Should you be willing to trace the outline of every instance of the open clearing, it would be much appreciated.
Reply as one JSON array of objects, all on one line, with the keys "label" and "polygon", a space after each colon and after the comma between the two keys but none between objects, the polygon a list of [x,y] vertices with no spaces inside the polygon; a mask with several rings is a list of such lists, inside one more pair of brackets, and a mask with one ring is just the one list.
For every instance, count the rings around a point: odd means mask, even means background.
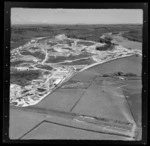
[{"label": "open clearing", "polygon": [[45,115],[40,115],[36,113],[24,112],[26,111],[18,110],[10,108],[10,116],[9,125],[10,123],[9,132],[9,138],[12,139],[17,139],[23,135],[23,134],[27,132],[43,120],[44,116]]},{"label": "open clearing", "polygon": [[126,116],[122,113],[125,112],[132,118],[128,105],[124,96],[122,93],[121,88],[119,91],[114,85],[110,85],[114,82],[104,81],[106,80],[102,78],[99,82],[102,82],[97,84],[93,81],[92,85],[90,86],[77,105],[73,110],[73,112],[85,115],[96,117],[100,117],[108,119],[119,120],[117,121],[131,122],[125,117]]},{"label": "open clearing", "polygon": [[141,92],[142,87],[142,83],[141,80],[130,80],[125,83],[128,85],[123,88],[123,92],[130,106],[131,111],[133,114],[133,116],[136,122],[139,127],[141,126],[142,114],[142,92],[141,94],[142,90]]},{"label": "open clearing", "polygon": [[45,110],[47,109],[51,109],[63,111],[67,111],[69,112],[72,108],[76,102],[82,95],[84,93],[84,89],[62,89],[60,88],[58,89],[51,94],[44,98],[41,102],[34,106],[32,107],[44,108]]},{"label": "open clearing", "polygon": [[[75,128],[71,126],[66,126],[62,124],[59,124],[51,122],[43,122],[43,123],[32,131],[27,135],[25,135],[22,139],[22,140],[29,139],[42,139],[40,140],[47,139],[66,139],[71,140],[69,139],[75,140],[79,140],[77,139],[84,140],[97,140],[95,139],[104,140],[124,140],[126,139],[122,136],[108,135],[110,134],[97,133],[93,131],[85,130],[81,128]],[[50,131],[52,132],[49,132]]]}]

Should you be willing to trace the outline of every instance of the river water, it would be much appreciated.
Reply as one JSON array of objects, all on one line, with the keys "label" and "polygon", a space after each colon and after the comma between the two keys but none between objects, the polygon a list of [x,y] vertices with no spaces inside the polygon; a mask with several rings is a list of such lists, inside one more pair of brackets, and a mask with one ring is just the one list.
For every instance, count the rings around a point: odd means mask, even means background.
[{"label": "river water", "polygon": [[122,37],[122,33],[124,32],[121,32],[117,34],[107,33],[106,36],[110,36],[113,40],[111,41],[114,43],[122,46],[126,48],[129,48],[135,50],[135,49],[138,50],[142,50],[142,42],[133,41],[129,40],[126,38]]}]

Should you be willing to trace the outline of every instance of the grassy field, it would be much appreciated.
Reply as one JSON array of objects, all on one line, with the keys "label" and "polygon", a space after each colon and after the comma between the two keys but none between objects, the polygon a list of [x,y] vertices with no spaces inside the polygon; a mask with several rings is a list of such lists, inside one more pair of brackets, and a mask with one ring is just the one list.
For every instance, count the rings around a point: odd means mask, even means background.
[{"label": "grassy field", "polygon": [[12,62],[11,61],[10,66],[14,67],[12,66],[16,66],[21,64],[24,63],[35,63],[32,61],[27,61],[21,60],[17,60]]},{"label": "grassy field", "polygon": [[30,55],[43,60],[45,58],[45,54],[41,52],[37,51],[36,52],[32,52],[24,50],[25,51],[20,51],[20,54],[23,55]]},{"label": "grassy field", "polygon": [[35,67],[48,70],[52,70],[53,68],[51,66],[47,65],[41,65],[39,64],[35,66]]},{"label": "grassy field", "polygon": [[129,31],[135,31],[139,30],[142,31],[142,25],[120,24],[122,25],[12,25],[11,28],[11,49],[18,47],[24,44],[31,39],[35,37],[47,37],[45,36],[53,37],[58,34],[65,34],[69,37],[95,41],[99,41],[99,37],[105,33],[110,32]]},{"label": "grassy field", "polygon": [[84,82],[69,80],[71,81],[69,81],[63,84],[65,85],[61,86],[61,88],[62,88],[65,89],[63,88],[68,89],[80,89],[78,88],[82,89],[86,89],[90,86],[90,82]]},{"label": "grassy field", "polygon": [[44,115],[40,115],[36,113],[28,112],[27,112],[20,110],[10,108],[10,112],[9,125],[9,138],[12,139],[17,139],[27,132],[35,126],[44,119]]},{"label": "grassy field", "polygon": [[125,73],[125,74],[130,72],[131,73],[138,74],[136,75],[141,76],[142,66],[142,62],[141,64],[142,59],[141,57],[131,56],[127,57],[114,60],[104,63],[100,65],[98,65],[88,69],[87,72],[89,69],[91,73],[91,71],[94,72],[95,72],[100,75],[105,73],[109,73],[107,74],[120,71],[124,73]]},{"label": "grassy field", "polygon": [[85,52],[80,53],[82,54],[76,55],[70,55],[66,57],[65,56],[61,56],[53,57],[55,56],[50,56],[46,62],[47,63],[57,63],[62,62],[66,60],[70,60],[81,59],[86,57],[90,57],[91,55],[91,53]]},{"label": "grassy field", "polygon": [[[128,121],[123,113],[124,110],[131,118],[131,114],[128,106],[124,97],[122,99],[123,91],[116,88],[126,84],[128,83],[122,83],[122,81],[120,80],[114,79],[112,78],[108,79],[101,77],[101,81],[99,81],[95,80],[92,84],[87,90],[82,98],[73,111],[74,112],[101,117],[102,117],[121,120],[126,121]],[[77,81],[84,81],[88,82],[93,81],[93,80],[96,76],[100,76],[104,73],[108,73],[108,72],[112,73],[115,71],[120,71],[128,73],[129,72],[136,73],[139,77],[141,74],[141,67],[140,62],[141,62],[140,58],[136,58],[136,56],[132,56],[124,58],[123,58],[108,62],[103,64],[97,65],[84,71],[80,73],[79,73],[69,80],[70,83]],[[38,104],[34,106],[39,107],[43,107],[45,108],[69,111],[74,104],[79,98],[82,94],[83,90],[72,88],[73,89],[68,89],[64,88],[66,89],[59,89],[54,92],[50,95],[49,95]],[[129,85],[132,86],[130,93],[132,93],[136,94],[137,86],[134,86],[137,84],[135,79],[133,83],[130,81]]]},{"label": "grassy field", "polygon": [[[103,140],[127,140],[127,138],[123,136],[112,135],[103,133],[95,132],[93,131],[97,131],[98,127],[93,128],[93,127],[92,123],[91,126],[85,124],[81,122],[77,122],[71,119],[64,118],[53,116],[46,116],[45,114],[36,112],[26,111],[15,109],[10,108],[9,133],[9,137],[11,140],[20,138],[21,140],[34,139],[42,139],[40,140],[47,139],[69,139],[67,140],[73,139],[77,140],[78,139],[85,139],[90,140],[88,139]],[[46,121],[44,120],[48,121],[50,122],[44,122]],[[54,122],[58,122],[58,124],[56,123]]]},{"label": "grassy field", "polygon": [[36,49],[36,51],[40,49],[41,48],[36,47],[32,47],[29,49],[35,51]]},{"label": "grassy field", "polygon": [[58,88],[60,89],[56,89],[58,90],[49,95],[41,101],[41,102],[34,106],[32,107],[44,108],[45,110],[48,109],[52,109],[56,110],[67,111],[69,112],[76,102],[80,97],[83,94],[84,90],[85,89],[64,89]]},{"label": "grassy field", "polygon": [[88,42],[81,41],[77,42],[77,45],[81,45],[88,46],[94,45],[94,43]]},{"label": "grassy field", "polygon": [[41,73],[40,71],[36,70],[32,70],[28,71],[16,71],[10,74],[10,84],[17,84],[21,86],[29,85],[31,83],[29,82],[35,79],[38,79],[40,77]]},{"label": "grassy field", "polygon": [[79,102],[75,107],[72,112],[73,112],[90,116],[98,117],[110,120],[114,120],[128,123],[129,122],[125,115],[122,113],[124,112],[132,118],[131,114],[126,101],[122,96],[121,88],[119,91],[114,85],[110,85],[115,82],[108,81],[110,80],[106,81],[103,77],[99,82],[98,84],[97,82],[93,81],[91,85],[82,97],[82,98]]},{"label": "grassy field", "polygon": [[89,65],[95,63],[95,61],[90,59],[91,58],[85,58],[87,59],[82,59],[70,62],[60,63],[62,65]]},{"label": "grassy field", "polygon": [[124,96],[125,95],[130,107],[133,114],[134,119],[138,126],[141,126],[142,114],[142,81],[140,80],[134,80],[130,79],[132,80],[128,80],[126,81],[127,87],[126,85],[123,89]]},{"label": "grassy field", "polygon": [[53,46],[57,44],[58,43],[48,42],[47,43],[48,45]]},{"label": "grassy field", "polygon": [[[22,37],[20,38],[20,37],[17,37],[17,33],[16,36],[14,36],[15,37],[15,40],[13,40],[13,42],[10,43],[11,49],[14,49],[23,45],[24,45],[31,40],[29,39],[22,38]],[[21,38],[22,38],[22,39]]]},{"label": "grassy field", "polygon": [[99,133],[92,131],[87,130],[82,128],[77,128],[72,126],[66,125],[67,126],[60,124],[56,124],[52,122],[44,122],[28,134],[23,137],[22,140],[31,139],[44,140],[42,139],[50,140],[48,139],[52,140],[50,139],[58,140],[58,139],[62,140],[66,139],[67,140],[101,140],[125,140],[126,138],[122,136],[111,135],[109,134]]}]

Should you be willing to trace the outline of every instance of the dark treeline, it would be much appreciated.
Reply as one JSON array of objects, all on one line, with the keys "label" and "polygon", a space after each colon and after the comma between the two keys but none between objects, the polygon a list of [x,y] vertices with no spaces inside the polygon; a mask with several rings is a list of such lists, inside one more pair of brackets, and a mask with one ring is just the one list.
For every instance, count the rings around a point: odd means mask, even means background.
[{"label": "dark treeline", "polygon": [[132,77],[136,77],[137,75],[133,73],[126,73],[126,74],[122,72],[115,72],[111,74],[103,74],[103,77],[108,77],[117,76],[121,76]]},{"label": "dark treeline", "polygon": [[21,86],[25,86],[31,84],[29,82],[35,79],[38,79],[41,74],[42,73],[37,70],[31,70],[29,71],[21,71],[17,72],[19,71],[14,71],[14,72],[10,74],[10,83],[15,84],[17,84]]},{"label": "dark treeline", "polygon": [[127,31],[137,31],[137,30],[142,32],[142,25],[124,24],[121,24],[117,25],[12,25],[11,30],[11,47],[12,49],[20,46],[24,44],[31,39],[35,37],[43,37],[48,36],[52,37],[58,34],[64,34],[68,36],[69,37],[82,39],[86,40],[90,40],[98,42],[99,41],[99,37],[104,33],[112,32]]}]

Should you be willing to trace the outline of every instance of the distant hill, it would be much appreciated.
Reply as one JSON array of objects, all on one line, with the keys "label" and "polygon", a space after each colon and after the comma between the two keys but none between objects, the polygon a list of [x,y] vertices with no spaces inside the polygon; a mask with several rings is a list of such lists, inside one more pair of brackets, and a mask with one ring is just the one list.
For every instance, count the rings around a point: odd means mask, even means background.
[{"label": "distant hill", "polygon": [[11,47],[12,49],[20,46],[24,44],[31,39],[35,37],[43,37],[48,36],[52,37],[58,34],[64,34],[68,36],[68,37],[77,38],[83,38],[86,40],[99,41],[99,37],[104,33],[110,32],[129,31],[134,31],[141,30],[142,32],[142,25],[136,24],[121,24],[115,25],[117,24],[109,25],[97,25],[99,24],[93,25],[40,25],[36,24],[38,25],[12,25],[11,30],[11,41],[14,43],[11,43]]}]

